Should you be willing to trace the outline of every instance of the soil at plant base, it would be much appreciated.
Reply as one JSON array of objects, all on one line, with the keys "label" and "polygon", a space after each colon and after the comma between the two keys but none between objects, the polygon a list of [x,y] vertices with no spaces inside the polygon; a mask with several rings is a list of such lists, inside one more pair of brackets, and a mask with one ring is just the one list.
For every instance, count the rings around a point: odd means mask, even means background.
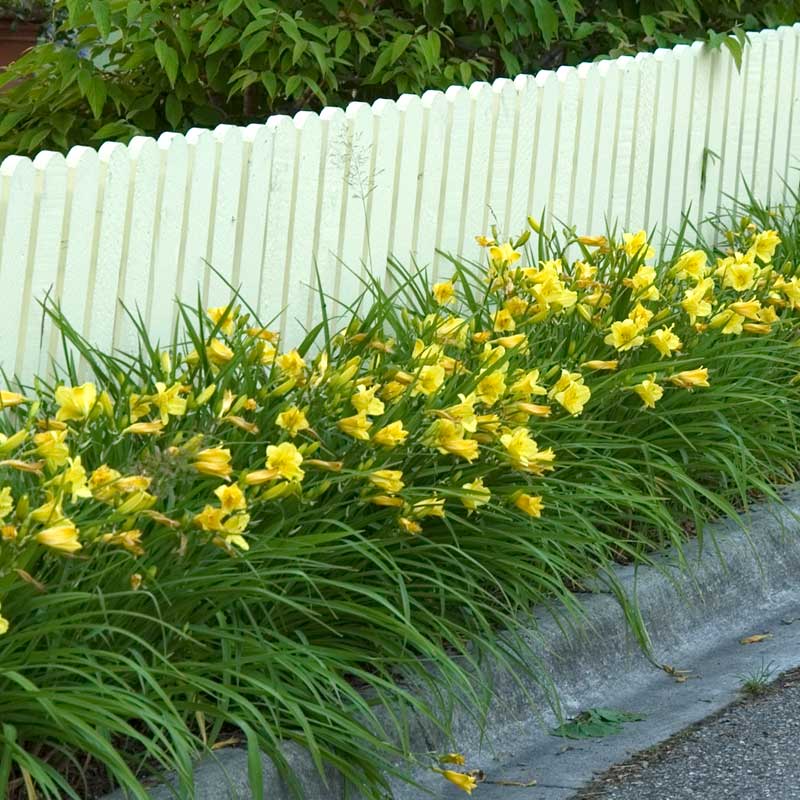
[{"label": "soil at plant base", "polygon": [[698,797],[707,800],[800,800],[800,758],[797,751],[800,738],[800,668],[784,674],[757,696],[748,696],[658,745],[638,753],[627,762],[614,766],[576,794],[572,800],[691,800]]}]

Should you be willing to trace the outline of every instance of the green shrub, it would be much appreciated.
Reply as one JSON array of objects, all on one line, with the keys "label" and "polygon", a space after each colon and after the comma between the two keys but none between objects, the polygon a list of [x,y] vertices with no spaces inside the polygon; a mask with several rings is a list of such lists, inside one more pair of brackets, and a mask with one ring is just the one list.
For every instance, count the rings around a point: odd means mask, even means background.
[{"label": "green shrub", "polygon": [[[298,741],[376,798],[397,755],[406,710],[412,707],[448,732],[448,704],[457,696],[477,712],[485,699],[468,678],[487,652],[548,684],[515,636],[515,621],[536,602],[558,602],[576,614],[574,589],[617,560],[645,562],[653,548],[680,544],[713,516],[727,515],[796,476],[800,406],[797,396],[800,218],[797,206],[773,212],[758,208],[720,233],[720,247],[696,249],[683,237],[654,261],[643,232],[619,238],[543,235],[520,256],[522,241],[485,241],[488,264],[452,263],[452,279],[430,288],[425,274],[393,268],[397,287],[388,294],[377,282],[338,322],[327,318],[296,350],[283,350],[239,298],[208,313],[181,306],[182,327],[172,342],[152,342],[141,324],[138,353],[99,353],[51,308],[65,340],[66,368],[32,387],[3,385],[0,396],[0,551],[0,796],[17,798],[29,780],[42,798],[87,798],[84,775],[103,773],[141,798],[140,775],[174,768],[191,798],[191,759],[232,736],[279,759],[281,742]],[[373,710],[382,704],[394,710],[381,727]],[[406,688],[422,682],[429,690],[425,703]],[[75,366],[83,358],[92,383],[82,383]]]},{"label": "green shrub", "polygon": [[605,54],[616,55],[708,37],[715,47],[728,39],[712,32],[751,29],[796,21],[800,0],[776,0],[748,8],[738,0],[707,2],[703,0],[586,0],[394,0],[389,4],[341,0],[209,0],[55,0],[55,19],[62,20],[54,41],[39,45],[17,62],[0,80],[21,82],[0,95],[0,155],[127,139],[136,134],[262,120],[271,113],[292,111],[423,90],[580,62]]}]

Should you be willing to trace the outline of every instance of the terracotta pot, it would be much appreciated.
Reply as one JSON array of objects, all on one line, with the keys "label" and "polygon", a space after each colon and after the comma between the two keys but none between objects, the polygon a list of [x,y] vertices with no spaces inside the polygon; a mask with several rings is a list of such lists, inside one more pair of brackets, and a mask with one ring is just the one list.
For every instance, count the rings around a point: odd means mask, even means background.
[{"label": "terracotta pot", "polygon": [[42,25],[41,21],[33,21],[4,18],[0,17],[0,68],[4,67],[21,56],[26,50],[35,44]]}]

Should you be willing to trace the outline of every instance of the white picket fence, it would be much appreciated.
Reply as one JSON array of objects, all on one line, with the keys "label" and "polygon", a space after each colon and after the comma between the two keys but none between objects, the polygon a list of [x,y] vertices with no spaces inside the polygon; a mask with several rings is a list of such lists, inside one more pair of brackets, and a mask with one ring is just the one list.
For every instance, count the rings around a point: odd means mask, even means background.
[{"label": "white picket fence", "polygon": [[98,151],[77,146],[66,156],[44,151],[32,159],[10,156],[0,165],[0,368],[27,379],[46,366],[58,343],[37,302],[50,292],[79,330],[99,347],[132,346],[135,337],[121,305],[140,310],[154,338],[168,339],[175,319],[174,297],[193,300],[199,289],[206,304],[225,304],[231,294],[208,263],[240,289],[266,322],[274,317],[290,341],[316,320],[315,264],[326,292],[347,301],[356,298],[364,271],[383,277],[388,255],[444,270],[438,251],[477,257],[474,235],[485,232],[494,220],[503,231],[521,231],[528,212],[570,222],[586,233],[602,233],[607,219],[631,229],[674,229],[687,207],[696,222],[750,185],[761,200],[781,200],[800,156],[800,25],[752,34],[739,72],[727,51],[710,52],[700,44],[558,70],[389,100],[267,119],[266,124],[162,134],[158,140],[138,137],[127,146],[107,142]]}]

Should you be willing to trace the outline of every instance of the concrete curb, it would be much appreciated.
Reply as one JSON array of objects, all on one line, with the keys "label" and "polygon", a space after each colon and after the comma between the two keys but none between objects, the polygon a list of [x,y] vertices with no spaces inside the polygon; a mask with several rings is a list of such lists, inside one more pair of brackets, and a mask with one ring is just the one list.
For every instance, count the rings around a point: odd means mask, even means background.
[{"label": "concrete curb", "polygon": [[[782,492],[784,502],[755,505],[737,520],[725,520],[707,527],[702,551],[696,540],[686,544],[682,568],[673,552],[657,555],[657,567],[621,567],[614,572],[630,596],[635,595],[658,662],[679,666],[730,641],[732,629],[747,636],[751,625],[775,616],[780,609],[800,606],[800,483]],[[624,618],[618,602],[609,594],[597,593],[580,596],[586,620],[577,626],[573,621],[538,609],[524,625],[523,634],[532,658],[538,660],[552,676],[566,714],[597,705],[609,705],[609,698],[620,697],[620,691],[648,691],[654,679],[673,683],[644,657]],[[518,676],[493,668],[493,698],[481,733],[469,712],[456,706],[452,722],[453,742],[446,742],[430,724],[415,719],[411,733],[411,748],[416,752],[445,751],[454,746],[467,757],[470,768],[512,763],[522,752],[537,753],[547,739],[546,728],[555,721],[544,692],[538,685],[520,686]],[[249,800],[246,754],[231,748],[197,764],[195,800]],[[329,772],[327,784],[320,778],[307,754],[298,747],[286,747],[286,756],[295,769],[307,800],[338,800],[344,797],[344,787],[336,774]],[[290,794],[268,758],[264,757],[264,793],[267,800],[289,800]],[[436,797],[462,797],[461,793],[427,770],[414,777]],[[418,800],[427,794],[419,789],[394,780],[395,800]],[[149,791],[152,800],[167,800],[178,795],[164,784]],[[579,783],[574,775],[567,785],[552,788],[571,792]],[[514,798],[555,796],[514,793]],[[114,793],[105,800],[122,800],[122,793]],[[664,728],[664,738],[673,731]],[[531,697],[540,708],[532,708]],[[715,709],[706,705],[705,714]]]}]

